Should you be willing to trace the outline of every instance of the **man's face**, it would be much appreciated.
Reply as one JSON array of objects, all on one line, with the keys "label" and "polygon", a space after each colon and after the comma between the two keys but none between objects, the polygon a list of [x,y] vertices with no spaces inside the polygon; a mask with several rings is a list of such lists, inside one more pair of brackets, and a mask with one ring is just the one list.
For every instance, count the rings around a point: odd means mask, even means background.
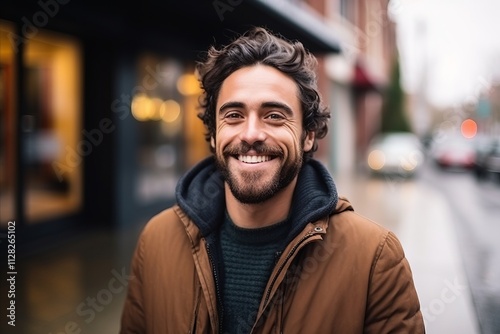
[{"label": "man's face", "polygon": [[216,107],[216,134],[211,143],[215,149],[216,161],[234,197],[242,203],[261,203],[273,197],[276,193],[285,188],[295,179],[302,165],[303,152],[311,150],[315,134],[309,133],[303,141],[302,113],[297,84],[289,77],[273,67],[262,65],[255,65],[238,69],[225,79],[220,90]]}]

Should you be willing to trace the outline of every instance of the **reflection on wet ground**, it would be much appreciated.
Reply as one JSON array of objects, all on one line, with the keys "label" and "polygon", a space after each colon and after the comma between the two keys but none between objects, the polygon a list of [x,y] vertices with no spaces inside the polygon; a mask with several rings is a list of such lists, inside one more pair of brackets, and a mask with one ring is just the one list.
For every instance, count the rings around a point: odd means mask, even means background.
[{"label": "reflection on wet ground", "polygon": [[[138,233],[138,227],[132,230],[119,232],[104,230],[90,231],[78,237],[61,243],[51,248],[19,258],[17,263],[18,273],[16,279],[16,324],[15,328],[2,321],[1,333],[43,334],[78,333],[117,333],[119,329],[119,320],[129,278],[129,263]],[[2,306],[6,301],[6,293],[2,292]]]}]

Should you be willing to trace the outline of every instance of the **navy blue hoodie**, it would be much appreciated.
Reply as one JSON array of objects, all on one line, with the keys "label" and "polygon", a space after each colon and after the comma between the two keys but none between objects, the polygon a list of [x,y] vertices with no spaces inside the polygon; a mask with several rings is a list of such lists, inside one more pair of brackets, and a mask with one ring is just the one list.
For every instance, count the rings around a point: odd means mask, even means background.
[{"label": "navy blue hoodie", "polygon": [[[186,173],[179,181],[176,190],[176,199],[178,204],[200,229],[202,235],[206,238],[216,231],[224,219],[225,209],[224,181],[214,162],[214,157],[212,156],[203,160]],[[317,161],[312,159],[304,164],[299,174],[292,201],[291,210],[288,217],[291,225],[285,245],[295,237],[309,222],[313,222],[330,215],[334,212],[338,199],[338,194],[332,177],[323,165]]]}]

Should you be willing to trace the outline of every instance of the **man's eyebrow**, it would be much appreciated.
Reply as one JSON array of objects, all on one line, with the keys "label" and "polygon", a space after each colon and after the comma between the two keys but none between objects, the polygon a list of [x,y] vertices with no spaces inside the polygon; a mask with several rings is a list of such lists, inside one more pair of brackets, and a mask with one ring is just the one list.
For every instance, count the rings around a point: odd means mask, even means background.
[{"label": "man's eyebrow", "polygon": [[230,101],[225,103],[219,108],[219,113],[221,113],[225,111],[226,109],[233,108],[244,108],[245,106],[245,104],[241,102],[234,101]]},{"label": "man's eyebrow", "polygon": [[[274,108],[279,109],[285,112],[288,116],[293,116],[293,112],[291,108],[286,104],[281,102],[274,101],[270,101],[268,102],[264,102],[261,104],[261,108]],[[230,101],[225,103],[219,108],[219,114],[224,112],[226,109],[235,108],[245,108],[246,105],[242,102],[234,101]]]},{"label": "man's eyebrow", "polygon": [[261,104],[261,107],[264,108],[275,108],[283,110],[287,115],[292,116],[293,116],[293,112],[291,108],[287,105],[283,103],[274,101],[270,102],[265,102]]}]

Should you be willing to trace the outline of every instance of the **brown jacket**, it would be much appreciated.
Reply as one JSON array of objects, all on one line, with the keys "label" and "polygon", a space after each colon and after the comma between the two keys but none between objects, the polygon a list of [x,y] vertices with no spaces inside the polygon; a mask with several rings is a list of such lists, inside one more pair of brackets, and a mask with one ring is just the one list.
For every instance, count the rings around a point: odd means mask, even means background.
[{"label": "brown jacket", "polygon": [[[339,199],[334,213],[324,218],[307,224],[285,248],[271,275],[261,302],[257,319],[252,333],[337,333],[341,334],[358,333],[425,333],[424,326],[410,268],[399,241],[393,233],[354,212],[349,202],[344,199]],[[121,333],[220,333],[216,283],[206,242],[198,227],[178,205],[155,216],[146,226],[139,240],[132,262],[132,275],[122,317]]]}]

